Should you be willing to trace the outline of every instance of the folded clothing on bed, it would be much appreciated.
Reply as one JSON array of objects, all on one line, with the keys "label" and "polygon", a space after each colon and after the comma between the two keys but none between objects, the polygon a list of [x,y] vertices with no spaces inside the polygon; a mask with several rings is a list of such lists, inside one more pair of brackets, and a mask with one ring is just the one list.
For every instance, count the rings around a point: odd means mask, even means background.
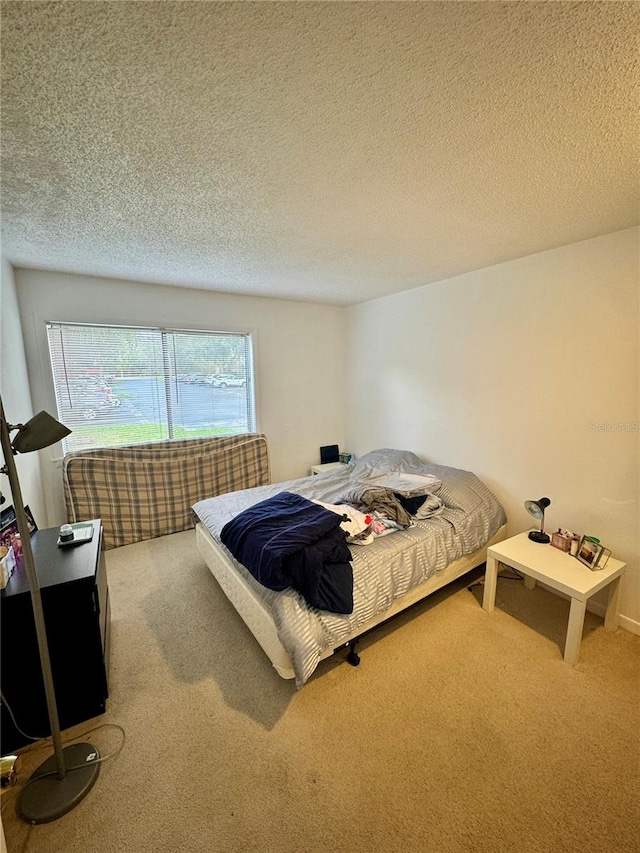
[{"label": "folded clothing on bed", "polygon": [[426,519],[441,514],[445,507],[444,502],[437,495],[427,494],[416,497],[405,497],[398,493],[393,493],[401,505],[410,515],[419,520]]},{"label": "folded clothing on bed", "polygon": [[388,489],[407,498],[422,496],[438,490],[443,485],[439,478],[431,474],[426,474],[397,471],[375,475],[371,475],[362,478],[362,484],[371,487]]},{"label": "folded clothing on bed", "polygon": [[379,514],[388,518],[395,522],[403,529],[410,527],[412,523],[411,515],[402,505],[391,489],[365,486],[360,483],[343,495],[342,501],[350,504],[362,511]]},{"label": "folded clothing on bed", "polygon": [[298,590],[309,604],[322,610],[345,614],[353,612],[353,577],[350,552],[341,525],[341,516],[299,495],[284,491],[251,506],[237,515],[222,528],[220,536],[223,543],[233,555],[264,586],[277,591],[292,587]]}]

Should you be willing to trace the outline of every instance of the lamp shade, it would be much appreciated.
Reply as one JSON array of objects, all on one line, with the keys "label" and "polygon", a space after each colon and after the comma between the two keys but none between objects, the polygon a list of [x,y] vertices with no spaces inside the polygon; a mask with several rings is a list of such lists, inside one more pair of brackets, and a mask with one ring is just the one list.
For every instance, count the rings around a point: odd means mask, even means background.
[{"label": "lamp shade", "polygon": [[24,453],[36,451],[52,445],[61,440],[71,433],[71,430],[59,422],[45,411],[41,411],[25,424],[18,427],[18,432],[11,442],[13,449],[19,453]]},{"label": "lamp shade", "polygon": [[550,542],[549,536],[544,531],[544,516],[546,508],[550,505],[551,501],[548,497],[543,497],[537,500],[527,500],[524,504],[525,508],[530,515],[540,522],[540,531],[530,531],[528,535],[532,541],[545,544]]},{"label": "lamp shade", "polygon": [[538,520],[543,519],[545,510],[551,503],[550,499],[544,497],[537,500],[527,500],[524,505],[529,514]]}]

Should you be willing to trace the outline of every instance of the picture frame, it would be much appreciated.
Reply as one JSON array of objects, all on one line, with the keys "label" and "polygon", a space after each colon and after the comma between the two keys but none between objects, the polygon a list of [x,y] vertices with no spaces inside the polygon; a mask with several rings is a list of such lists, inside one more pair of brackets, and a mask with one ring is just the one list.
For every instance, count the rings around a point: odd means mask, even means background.
[{"label": "picture frame", "polygon": [[[15,537],[19,534],[16,516],[13,506],[9,506],[0,513],[0,544],[9,547],[13,544]],[[25,506],[25,513],[30,535],[39,529],[38,528],[29,506]]]},{"label": "picture frame", "polygon": [[589,568],[593,570],[599,567],[599,562],[602,555],[606,549],[598,542],[594,541],[592,537],[583,536],[580,542],[576,556],[578,560]]},{"label": "picture frame", "polygon": [[15,511],[12,505],[8,506],[0,511],[0,529],[11,522],[15,520]]},{"label": "picture frame", "polygon": [[39,529],[38,528],[32,513],[28,505],[26,505],[24,509],[25,509],[25,513],[27,520],[30,536]]}]

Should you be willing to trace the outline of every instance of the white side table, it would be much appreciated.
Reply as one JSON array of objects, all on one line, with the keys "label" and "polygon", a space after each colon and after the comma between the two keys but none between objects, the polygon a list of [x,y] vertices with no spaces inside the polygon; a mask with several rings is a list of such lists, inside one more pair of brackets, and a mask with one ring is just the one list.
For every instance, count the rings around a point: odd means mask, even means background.
[{"label": "white side table", "polygon": [[311,473],[312,475],[324,473],[334,470],[344,469],[347,466],[343,463],[339,462],[332,462],[316,465],[311,467]]},{"label": "white side table", "polygon": [[627,564],[610,557],[604,569],[593,571],[572,556],[548,544],[542,544],[531,541],[525,532],[489,547],[487,554],[483,607],[488,613],[494,610],[499,562],[511,567],[525,575],[524,581],[527,588],[534,589],[536,580],[569,596],[571,601],[564,655],[564,660],[572,666],[578,660],[587,600],[598,591],[608,586],[608,600],[604,623],[606,629],[614,631],[618,626],[619,617],[618,604],[619,582]]}]

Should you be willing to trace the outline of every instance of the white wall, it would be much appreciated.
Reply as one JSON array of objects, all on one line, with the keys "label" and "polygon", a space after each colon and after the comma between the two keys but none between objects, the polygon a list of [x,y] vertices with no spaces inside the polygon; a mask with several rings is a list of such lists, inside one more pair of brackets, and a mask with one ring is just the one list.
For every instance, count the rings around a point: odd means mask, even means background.
[{"label": "white wall", "polygon": [[547,528],[562,526],[597,536],[630,566],[621,585],[621,609],[626,627],[640,629],[640,596],[638,474],[639,470],[638,229],[631,229],[488,268],[425,287],[348,308],[349,390],[347,446],[358,454],[381,445],[411,449],[426,459],[476,472],[505,505],[512,535],[532,526],[522,503],[526,498],[551,497]]},{"label": "white wall", "polygon": [[[444,282],[345,309],[39,271],[15,270],[34,408],[55,411],[49,383],[44,321],[48,319],[256,331],[259,429],[268,435],[274,481],[301,475],[317,460],[319,445],[336,442],[359,455],[373,447],[392,446],[411,449],[427,459],[476,471],[505,504],[512,534],[531,526],[522,504],[526,498],[549,495],[548,527],[561,525],[597,536],[630,566],[622,584],[621,609],[626,627],[640,628],[640,599],[638,475],[640,469],[638,391],[638,229],[631,229],[460,276]],[[50,456],[42,467],[50,525],[62,521],[61,487]],[[595,430],[592,425],[615,425],[614,429]]]},{"label": "white wall", "polygon": [[[268,437],[273,482],[308,475],[310,466],[319,462],[319,446],[334,443],[343,445],[345,396],[343,380],[346,348],[344,310],[331,306],[213,293],[207,291],[59,273],[17,269],[16,280],[34,406],[56,412],[49,367],[45,322],[51,320],[161,326],[190,329],[250,331],[254,332],[258,429]],[[49,523],[54,526],[64,520],[60,471],[51,454],[43,468]]]},{"label": "white wall", "polygon": [[[7,421],[14,424],[26,422],[34,413],[31,400],[16,291],[13,267],[3,257],[0,261],[0,388]],[[47,526],[39,458],[44,452],[16,456],[15,460],[24,502],[29,506],[37,523],[41,528]],[[0,475],[0,489],[7,500],[4,506],[14,502],[8,480],[5,475]]]}]

